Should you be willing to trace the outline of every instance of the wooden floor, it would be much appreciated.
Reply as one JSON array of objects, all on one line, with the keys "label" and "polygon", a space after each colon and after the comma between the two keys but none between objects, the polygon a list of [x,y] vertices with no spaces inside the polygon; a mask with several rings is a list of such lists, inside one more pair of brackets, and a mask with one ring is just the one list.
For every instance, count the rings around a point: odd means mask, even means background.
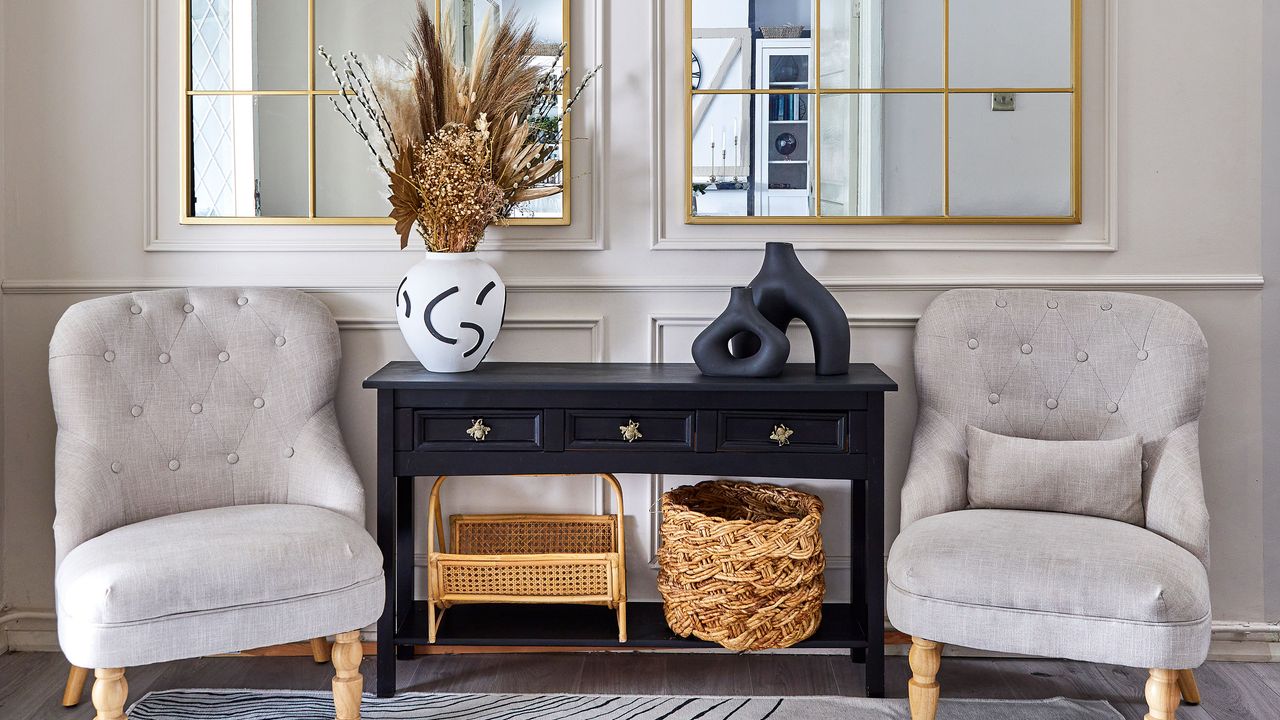
[{"label": "wooden floor", "polygon": [[[551,692],[726,695],[861,694],[862,669],[842,657],[806,655],[653,654],[583,653],[426,656],[398,663],[398,686],[401,690],[465,692]],[[1145,711],[1141,701],[1145,672],[1127,668],[1045,660],[1000,660],[945,658],[940,676],[944,697],[1021,698],[1069,697],[1108,700],[1128,718],[1140,719]],[[301,657],[218,657],[129,669],[130,702],[152,690],[189,687],[327,689],[332,670]],[[1180,710],[1181,720],[1273,720],[1280,717],[1280,664],[1210,663],[1197,672],[1204,705]],[[0,657],[0,718],[7,720],[91,719],[87,688],[83,704],[67,711],[58,704],[68,668],[61,655],[53,653],[12,653]],[[888,658],[889,695],[903,698],[908,671],[905,657]],[[372,688],[373,662],[367,658],[362,667]]]}]

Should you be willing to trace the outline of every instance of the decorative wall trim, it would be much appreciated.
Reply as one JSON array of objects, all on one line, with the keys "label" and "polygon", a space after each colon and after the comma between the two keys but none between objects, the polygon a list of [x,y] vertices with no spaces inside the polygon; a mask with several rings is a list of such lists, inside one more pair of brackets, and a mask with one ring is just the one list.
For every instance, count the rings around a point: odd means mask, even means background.
[{"label": "decorative wall trim", "polygon": [[[173,35],[160,32],[161,4],[155,0],[143,0],[143,80],[144,84],[143,161],[144,194],[143,247],[146,251],[211,252],[302,251],[361,252],[400,252],[399,244],[388,225],[306,225],[202,226],[198,230],[165,237],[161,230],[161,213],[177,216],[179,208],[160,208],[159,195],[160,162],[176,161],[176,154],[159,151],[159,113],[173,110],[168,100],[178,80],[158,71],[161,36],[168,42]],[[590,104],[592,125],[585,129],[592,142],[589,179],[582,181],[583,189],[573,188],[578,202],[588,202],[592,222],[585,238],[557,237],[549,233],[564,233],[575,225],[515,228],[520,234],[548,233],[544,236],[492,238],[485,240],[486,249],[512,251],[605,250],[608,227],[605,197],[608,180],[604,136],[607,129],[607,84],[596,82]],[[603,58],[607,11],[604,3],[587,2],[592,37],[581,45],[590,52],[579,67],[588,67]]]},{"label": "decorative wall trim", "polygon": [[[516,318],[508,316],[503,321],[502,328],[510,330],[530,329],[535,330],[583,330],[590,333],[591,347],[589,362],[604,362],[605,355],[604,336],[604,327],[605,321],[603,317],[568,318],[555,317],[545,318]],[[335,321],[341,331],[399,331],[398,321],[391,319],[364,317],[336,317]]]},{"label": "decorative wall trim", "polygon": [[[1265,283],[1261,274],[1169,275],[1050,275],[992,276],[976,275],[963,277],[921,276],[878,277],[860,276],[818,278],[832,292],[879,291],[942,291],[958,288],[1039,288],[1083,290],[1142,291],[1222,291],[1227,290],[1260,291]],[[741,284],[741,279],[597,277],[558,278],[548,277],[505,279],[509,292],[539,292],[562,293],[589,292],[725,292],[731,287]],[[28,280],[17,279],[0,282],[0,292],[7,294],[106,294],[197,285],[206,286],[241,286],[234,278],[214,280],[203,276],[198,282],[169,279],[72,280],[68,279]],[[301,284],[294,278],[256,279],[248,285],[294,287],[309,292],[325,294],[362,293],[392,293],[397,283],[326,281]]]},{"label": "decorative wall trim", "polygon": [[[798,249],[831,250],[898,250],[1112,252],[1118,250],[1119,180],[1119,106],[1118,99],[1120,56],[1118,44],[1119,1],[1106,0],[1103,37],[1104,51],[1103,89],[1097,95],[1105,104],[1102,155],[1105,159],[1102,237],[1081,240],[1051,239],[959,237],[941,240],[923,225],[901,227],[915,229],[892,235],[878,233],[874,238],[849,239],[863,228],[885,226],[835,226],[841,237],[792,239]],[[665,3],[651,3],[650,13],[653,41],[651,45],[653,116],[650,155],[652,171],[651,186],[653,194],[651,248],[657,250],[705,250],[758,249],[762,241],[758,238],[671,237],[666,233],[664,180],[684,181],[684,168],[667,171],[664,163],[667,101],[664,92],[664,78],[668,62],[675,57],[683,64],[683,53],[664,52],[666,21]],[[1086,203],[1083,208],[1086,214],[1097,210]],[[1085,147],[1085,166],[1089,165],[1089,152]],[[1089,40],[1087,34],[1085,40],[1087,61]],[[1076,225],[1055,226],[1070,229]]]}]

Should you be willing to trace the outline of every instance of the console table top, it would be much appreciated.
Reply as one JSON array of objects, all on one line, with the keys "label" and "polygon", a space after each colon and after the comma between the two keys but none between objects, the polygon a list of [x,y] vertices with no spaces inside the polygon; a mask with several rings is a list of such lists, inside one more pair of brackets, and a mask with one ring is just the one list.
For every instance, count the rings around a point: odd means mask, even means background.
[{"label": "console table top", "polygon": [[755,393],[813,391],[893,392],[898,389],[896,382],[875,365],[868,363],[850,363],[848,375],[815,376],[813,364],[788,364],[780,376],[771,378],[710,377],[702,375],[694,364],[485,362],[473,371],[465,373],[431,373],[415,361],[396,361],[387,364],[364,381],[364,388],[402,390],[429,389],[467,390],[588,389],[594,386],[625,386],[630,390],[697,391],[743,391]]}]

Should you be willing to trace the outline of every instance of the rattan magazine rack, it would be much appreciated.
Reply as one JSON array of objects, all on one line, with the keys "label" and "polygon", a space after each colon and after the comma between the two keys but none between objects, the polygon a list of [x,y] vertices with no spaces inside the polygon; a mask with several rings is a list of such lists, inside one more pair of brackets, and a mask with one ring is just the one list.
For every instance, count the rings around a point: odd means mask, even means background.
[{"label": "rattan magazine rack", "polygon": [[617,612],[619,642],[626,642],[626,579],[622,488],[614,475],[601,473],[614,494],[614,515],[535,514],[450,515],[450,542],[447,546],[439,492],[448,476],[438,477],[431,491],[428,512],[428,639],[434,644],[445,611],[452,605],[475,603],[573,604],[605,606]]}]

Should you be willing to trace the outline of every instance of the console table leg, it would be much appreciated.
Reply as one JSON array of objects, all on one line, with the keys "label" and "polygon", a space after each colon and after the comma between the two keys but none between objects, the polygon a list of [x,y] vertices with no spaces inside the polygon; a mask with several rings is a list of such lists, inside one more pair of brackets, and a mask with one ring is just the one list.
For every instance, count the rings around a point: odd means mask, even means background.
[{"label": "console table leg", "polygon": [[865,676],[867,697],[878,698],[885,695],[884,649],[885,601],[884,507],[884,393],[874,393],[869,396],[870,419],[867,438],[868,454],[867,479],[864,485],[865,491],[863,525],[865,529],[864,543],[866,622],[868,643],[866,655]]},{"label": "console table leg", "polygon": [[383,555],[383,565],[385,588],[384,610],[377,623],[377,642],[376,665],[377,669],[376,692],[379,697],[392,697],[395,692],[396,662],[394,652],[397,621],[395,606],[397,592],[395,520],[394,515],[396,487],[395,477],[378,477],[378,507],[377,530],[378,542]]},{"label": "console table leg", "polygon": [[[414,477],[397,477],[397,509],[396,513],[397,551],[396,559],[397,571],[397,588],[396,607],[397,627],[403,627],[413,611],[414,593],[414,535],[415,531],[414,512]],[[413,645],[396,645],[397,659],[404,660],[413,659],[414,649]]]},{"label": "console table leg", "polygon": [[397,538],[396,519],[398,480],[394,474],[394,411],[392,390],[379,390],[377,413],[377,519],[376,538],[383,557],[383,567],[385,587],[384,610],[377,623],[376,692],[379,697],[392,697],[396,688],[395,634],[397,629],[396,602],[398,586],[396,556]]}]

